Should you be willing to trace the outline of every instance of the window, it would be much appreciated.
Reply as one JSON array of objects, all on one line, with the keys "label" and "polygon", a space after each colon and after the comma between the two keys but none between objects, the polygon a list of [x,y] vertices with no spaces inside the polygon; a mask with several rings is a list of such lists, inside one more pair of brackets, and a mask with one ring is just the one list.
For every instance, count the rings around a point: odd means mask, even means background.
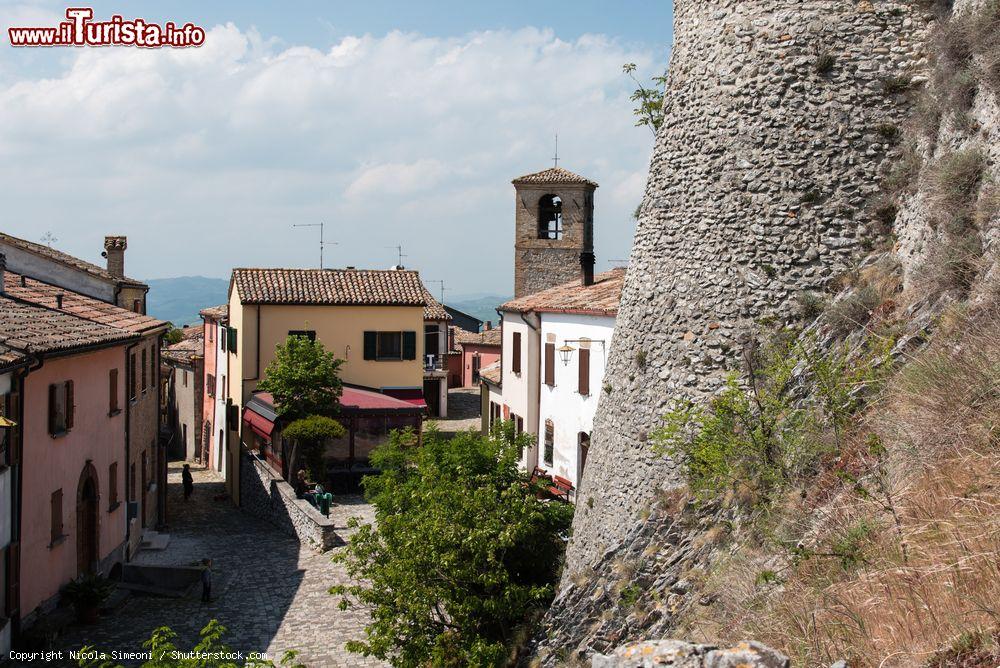
[{"label": "window", "polygon": [[538,210],[538,238],[543,239],[558,240],[563,238],[562,199],[557,195],[548,194],[543,196],[539,201]]},{"label": "window", "polygon": [[544,379],[544,383],[550,387],[554,387],[555,355],[555,343],[545,343],[545,357],[544,362],[545,368]]},{"label": "window", "polygon": [[135,500],[136,479],[136,463],[133,461],[130,466],[129,475],[129,480],[127,492],[127,496],[128,500],[133,501]]},{"label": "window", "polygon": [[63,537],[63,507],[62,509],[63,495],[62,490],[59,489],[52,493],[50,501],[51,518],[50,539],[50,545],[56,545]]},{"label": "window", "polygon": [[365,331],[364,336],[364,352],[363,359],[368,360],[416,360],[416,331],[391,332],[383,331]]},{"label": "window", "polygon": [[128,371],[129,379],[129,399],[133,401],[135,400],[137,395],[136,368],[136,355],[133,351],[129,358],[129,367]]},{"label": "window", "polygon": [[580,348],[579,353],[579,377],[578,390],[581,395],[590,395],[590,350],[586,348]]},{"label": "window", "polygon": [[118,380],[119,370],[117,368],[109,370],[109,415],[114,415],[120,412],[118,389]]},{"label": "window", "polygon": [[206,327],[208,336],[208,342],[213,342],[214,340],[214,332],[216,328],[216,326],[212,325],[214,326]]},{"label": "window", "polygon": [[182,370],[182,383],[184,387],[188,387],[188,374],[187,370]]},{"label": "window", "polygon": [[147,389],[148,385],[147,368],[147,351],[144,347],[141,352],[141,387],[144,393]]},{"label": "window", "polygon": [[238,348],[238,332],[236,328],[230,327],[227,330],[227,338],[228,350],[234,354],[237,354]]},{"label": "window", "polygon": [[115,463],[110,464],[108,477],[109,483],[109,512],[113,511],[119,506],[118,483],[118,465],[116,461]]},{"label": "window", "polygon": [[188,442],[188,426],[186,423],[182,425],[182,441],[186,449]]},{"label": "window", "polygon": [[227,395],[226,375],[221,375],[221,394],[220,398],[225,399]]},{"label": "window", "polygon": [[133,312],[141,314],[143,313],[143,299],[133,299]]},{"label": "window", "polygon": [[220,327],[220,336],[219,338],[221,349],[223,352],[227,351],[228,329],[224,327]]},{"label": "window", "polygon": [[524,424],[522,416],[517,416],[512,414],[513,419],[514,417],[516,434],[520,434],[524,432]]},{"label": "window", "polygon": [[316,341],[316,332],[312,330],[291,330],[287,333],[289,337],[294,336],[299,336],[307,338],[310,341]]},{"label": "window", "polygon": [[209,397],[215,397],[216,387],[216,380],[215,376],[211,374],[207,374],[206,383],[206,391]]},{"label": "window", "polygon": [[440,353],[440,338],[441,340],[439,324],[435,323],[430,324],[425,324],[425,355],[431,355],[438,356]]},{"label": "window", "polygon": [[55,436],[64,434],[72,429],[74,420],[73,391],[73,381],[66,381],[62,383],[57,383],[49,385],[49,397],[48,418],[50,435]]},{"label": "window", "polygon": [[511,369],[514,374],[521,374],[521,332],[514,332],[512,338],[513,339],[512,346],[512,354]]},{"label": "window", "polygon": [[549,467],[553,466],[554,446],[554,423],[550,420],[545,420],[544,441],[543,460],[545,465]]}]

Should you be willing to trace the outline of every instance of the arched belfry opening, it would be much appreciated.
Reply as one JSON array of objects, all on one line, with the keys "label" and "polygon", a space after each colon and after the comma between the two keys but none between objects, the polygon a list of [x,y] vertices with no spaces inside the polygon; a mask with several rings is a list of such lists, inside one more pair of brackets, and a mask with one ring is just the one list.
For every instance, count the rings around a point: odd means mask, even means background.
[{"label": "arched belfry opening", "polygon": [[538,239],[560,240],[563,238],[563,223],[562,200],[558,195],[547,194],[540,197],[538,208]]}]

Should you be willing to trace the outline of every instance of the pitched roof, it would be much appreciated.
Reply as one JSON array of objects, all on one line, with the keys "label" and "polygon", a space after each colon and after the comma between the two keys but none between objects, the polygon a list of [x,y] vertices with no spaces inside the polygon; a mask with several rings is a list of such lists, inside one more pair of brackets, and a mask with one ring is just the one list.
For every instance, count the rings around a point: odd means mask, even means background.
[{"label": "pitched roof", "polygon": [[618,268],[596,275],[593,285],[583,286],[578,279],[546,290],[506,302],[499,309],[510,312],[557,312],[615,316],[617,312],[625,276],[625,269]]},{"label": "pitched roof", "polygon": [[132,285],[139,287],[148,288],[146,284],[132,278],[117,278],[104,268],[45,245],[32,242],[0,232],[0,241],[79,270],[100,278],[107,281]]},{"label": "pitched roof", "polygon": [[527,184],[580,184],[598,187],[597,183],[582,176],[560,167],[555,167],[515,178],[512,183],[516,185]]},{"label": "pitched roof", "polygon": [[238,290],[242,303],[255,304],[373,305],[414,306],[426,306],[425,290],[417,272],[404,270],[344,270],[236,268],[232,274],[232,283]]},{"label": "pitched roof", "polygon": [[424,290],[424,298],[426,302],[424,309],[424,320],[440,320],[447,321],[453,318],[445,309],[431,294],[425,287]]},{"label": "pitched roof", "polygon": [[3,344],[0,344],[0,371],[4,370],[28,360],[28,356],[21,351],[9,347]]},{"label": "pitched roof", "polygon": [[502,376],[501,371],[501,363],[499,360],[479,369],[479,374],[481,378],[497,386],[501,385]]},{"label": "pitched roof", "polygon": [[82,347],[117,344],[136,339],[138,335],[127,330],[99,323],[64,312],[17,301],[9,297],[0,297],[0,345],[30,354],[60,352]]},{"label": "pitched roof", "polygon": [[502,330],[498,328],[486,330],[478,333],[469,332],[461,328],[453,327],[455,344],[471,344],[501,347],[502,341]]},{"label": "pitched roof", "polygon": [[181,330],[182,340],[163,349],[162,355],[166,360],[184,363],[191,363],[195,358],[202,357],[204,353],[204,325],[185,327]]},{"label": "pitched roof", "polygon": [[[4,273],[4,286],[6,294],[14,298],[51,309],[60,311],[101,324],[124,329],[131,332],[142,333],[166,327],[168,323],[149,316],[137,313],[124,308],[13,272],[8,271]],[[59,307],[59,295],[62,295],[62,303]]]},{"label": "pitched roof", "polygon": [[228,304],[225,304],[207,308],[200,310],[200,315],[216,320],[222,320],[228,318]]}]

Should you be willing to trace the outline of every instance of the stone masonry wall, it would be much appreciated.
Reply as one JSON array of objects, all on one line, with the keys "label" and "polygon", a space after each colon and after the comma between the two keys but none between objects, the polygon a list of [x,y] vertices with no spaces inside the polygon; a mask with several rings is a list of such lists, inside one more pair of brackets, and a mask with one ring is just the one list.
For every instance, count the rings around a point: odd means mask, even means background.
[{"label": "stone masonry wall", "polygon": [[[902,124],[909,106],[903,95],[887,92],[884,82],[923,66],[923,37],[930,17],[909,3],[870,0],[676,0],[674,40],[663,123],[657,139],[618,318],[616,333],[567,555],[564,588],[575,574],[590,567],[626,536],[657,488],[678,485],[681,476],[671,462],[652,454],[648,436],[674,397],[702,395],[716,388],[738,357],[747,332],[761,319],[790,317],[799,292],[822,289],[831,278],[865,252],[874,236],[869,210],[885,162],[900,150],[885,144],[877,130],[880,123]],[[827,53],[834,61],[828,72],[817,65]],[[572,615],[557,602],[548,616]]]},{"label": "stone masonry wall", "polygon": [[325,551],[341,542],[333,520],[324,516],[307,501],[297,498],[291,485],[273,473],[267,465],[243,448],[241,455],[243,459],[240,467],[240,483],[241,489],[240,508],[255,517],[269,522],[288,534],[297,537],[300,543],[307,545],[320,552]]}]

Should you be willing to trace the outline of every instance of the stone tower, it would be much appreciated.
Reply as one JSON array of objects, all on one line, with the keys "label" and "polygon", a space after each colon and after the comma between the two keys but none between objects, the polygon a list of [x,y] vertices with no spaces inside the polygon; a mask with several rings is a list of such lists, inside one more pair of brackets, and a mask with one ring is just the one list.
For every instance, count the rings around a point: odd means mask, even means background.
[{"label": "stone tower", "polygon": [[512,181],[515,188],[515,275],[514,298],[520,297],[593,274],[593,196],[598,184],[562,168],[554,167],[549,169],[517,178]]},{"label": "stone tower", "polygon": [[885,173],[900,160],[903,149],[878,129],[902,127],[910,112],[909,99],[886,82],[909,81],[919,86],[929,14],[914,3],[865,0],[674,0],[674,35],[664,107],[665,121],[659,129],[635,236],[584,475],[581,481],[561,589],[545,621],[549,656],[543,665],[556,665],[559,648],[569,650],[621,632],[589,623],[587,590],[574,585],[574,576],[596,568],[590,582],[614,582],[613,557],[630,535],[652,543],[663,538],[643,536],[643,511],[659,489],[682,484],[684,472],[668,458],[654,453],[651,436],[675,398],[702,398],[720,386],[729,370],[736,369],[747,334],[769,322],[793,319],[797,296],[819,290],[870,250],[878,232],[872,209]]}]

